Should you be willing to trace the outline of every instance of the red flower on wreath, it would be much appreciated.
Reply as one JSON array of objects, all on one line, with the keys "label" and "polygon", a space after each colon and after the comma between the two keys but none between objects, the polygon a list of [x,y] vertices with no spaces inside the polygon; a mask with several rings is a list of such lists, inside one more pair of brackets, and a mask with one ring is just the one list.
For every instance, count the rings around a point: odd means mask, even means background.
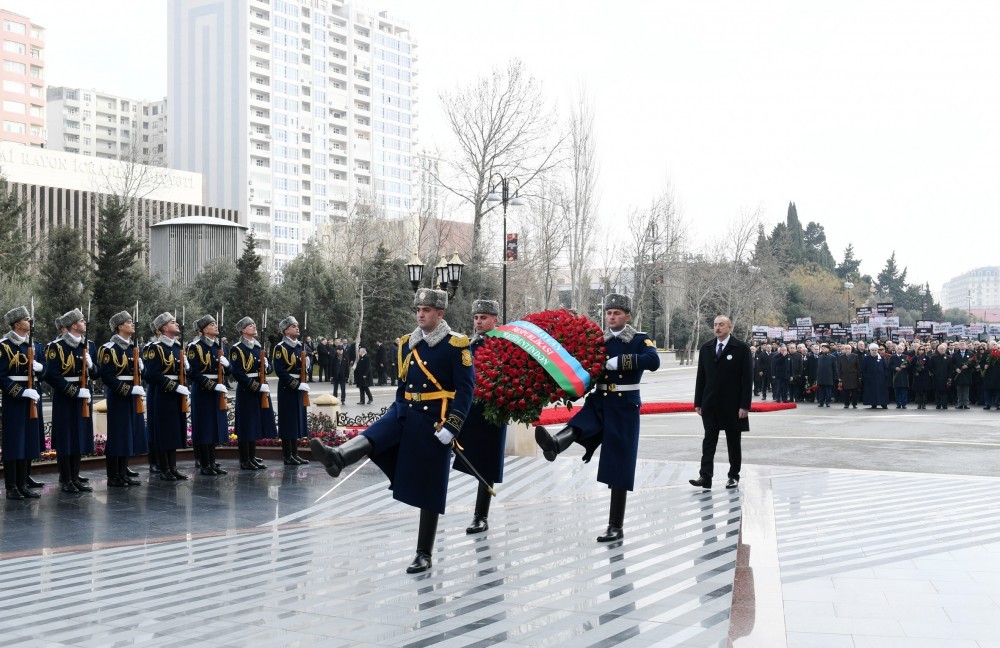
[{"label": "red flower on wreath", "polygon": [[[501,425],[511,420],[529,424],[538,419],[543,408],[552,403],[563,403],[569,408],[573,400],[546,371],[543,367],[518,346],[502,338],[487,337],[475,353],[476,399],[484,403],[484,416],[492,422]],[[521,318],[544,330],[578,361],[591,378],[591,386],[602,372],[606,359],[603,338],[603,331],[599,325],[585,317],[563,309],[543,311]]]}]

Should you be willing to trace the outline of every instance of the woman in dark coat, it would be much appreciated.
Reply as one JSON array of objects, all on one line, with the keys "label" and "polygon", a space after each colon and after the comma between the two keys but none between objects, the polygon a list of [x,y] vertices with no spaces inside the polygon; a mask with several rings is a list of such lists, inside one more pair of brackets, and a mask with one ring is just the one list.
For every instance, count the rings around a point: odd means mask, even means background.
[{"label": "woman in dark coat", "polygon": [[362,347],[358,352],[358,358],[354,370],[354,380],[359,389],[360,395],[360,405],[366,404],[365,397],[367,394],[367,404],[371,404],[373,400],[372,394],[369,388],[369,381],[371,378],[371,360],[367,353],[366,349]]},{"label": "woman in dark coat", "polygon": [[952,361],[951,357],[947,352],[947,345],[943,343],[938,346],[936,353],[930,356],[929,364],[935,396],[936,409],[948,409],[948,392],[950,385],[953,372]]},{"label": "woman in dark coat", "polygon": [[844,408],[852,407],[856,408],[858,401],[858,391],[861,386],[860,356],[854,352],[850,345],[847,345],[842,355],[838,358],[839,382],[840,387],[843,391],[843,396]]},{"label": "woman in dark coat", "polygon": [[916,354],[911,361],[912,375],[912,385],[911,389],[915,400],[917,404],[917,409],[926,409],[926,403],[928,399],[928,395],[933,391],[933,385],[930,368],[930,359],[927,353],[929,347],[926,345],[921,345],[917,350]]},{"label": "woman in dark coat", "polygon": [[873,410],[880,406],[886,410],[888,405],[888,394],[889,376],[888,363],[879,353],[878,346],[873,343],[869,345],[869,354],[863,357],[861,361],[862,393],[863,404],[869,405]]}]

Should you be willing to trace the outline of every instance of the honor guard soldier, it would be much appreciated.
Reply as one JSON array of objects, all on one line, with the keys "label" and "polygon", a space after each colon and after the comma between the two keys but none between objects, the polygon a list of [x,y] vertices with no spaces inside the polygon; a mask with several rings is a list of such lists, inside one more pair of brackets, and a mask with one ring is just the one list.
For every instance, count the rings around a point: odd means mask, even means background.
[{"label": "honor guard soldier", "polygon": [[95,367],[92,357],[96,356],[96,346],[85,338],[87,324],[82,313],[78,308],[64,314],[58,321],[60,328],[67,331],[47,346],[45,380],[52,388],[52,422],[51,431],[52,447],[56,451],[62,492],[90,492],[94,489],[81,480],[79,475],[81,455],[94,453],[93,422],[89,412],[91,396],[89,389],[80,385],[85,366],[90,374]]},{"label": "honor guard soldier", "polygon": [[608,359],[594,391],[589,395],[580,411],[572,417],[565,427],[553,435],[541,426],[535,428],[535,438],[547,460],[552,461],[574,441],[580,443],[586,450],[583,460],[588,463],[597,447],[602,446],[597,479],[611,488],[609,524],[605,534],[598,537],[597,542],[608,542],[622,539],[627,491],[633,490],[639,437],[641,402],[639,388],[643,370],[656,371],[659,367],[660,361],[654,344],[645,333],[639,332],[629,325],[631,305],[629,297],[613,293],[606,296],[604,301],[606,328],[604,339]]},{"label": "honor guard soldier", "polygon": [[6,495],[7,499],[18,500],[39,498],[39,493],[29,489],[28,469],[31,461],[40,456],[40,440],[43,434],[43,420],[39,392],[33,386],[29,387],[29,372],[33,381],[43,379],[45,367],[37,359],[44,358],[41,345],[31,340],[31,323],[29,311],[22,306],[6,312],[4,319],[11,329],[0,341],[0,390],[2,394],[2,450]]},{"label": "honor guard soldier", "polygon": [[210,315],[206,315],[192,323],[199,336],[188,345],[186,354],[191,371],[188,377],[192,386],[191,411],[192,440],[196,456],[199,462],[201,475],[212,476],[228,474],[216,461],[215,446],[228,444],[228,390],[224,381],[230,362],[223,352],[216,320]]},{"label": "honor guard soldier", "polygon": [[345,467],[369,455],[389,479],[394,499],[421,509],[416,556],[407,569],[407,574],[429,570],[439,514],[444,514],[450,468],[451,444],[462,428],[472,402],[474,384],[473,363],[468,337],[454,333],[443,318],[447,303],[447,293],[441,290],[421,289],[415,295],[414,303],[418,327],[409,335],[402,337],[397,351],[399,362],[399,379],[394,406],[367,430],[337,448],[326,447],[316,438],[311,439],[311,449],[324,465],[331,476],[337,477]]},{"label": "honor guard soldier", "polygon": [[150,389],[149,396],[151,415],[149,419],[150,445],[157,449],[160,480],[165,481],[187,480],[188,476],[177,471],[176,450],[187,447],[187,400],[190,390],[180,381],[185,368],[185,359],[179,338],[180,328],[171,312],[163,312],[153,320],[153,331],[158,335],[147,348],[144,354],[147,381]]},{"label": "honor guard soldier", "polygon": [[299,338],[299,324],[293,316],[288,316],[279,323],[278,328],[284,338],[275,346],[273,355],[274,371],[278,378],[278,433],[281,442],[285,466],[294,466],[310,463],[298,455],[298,439],[308,437],[305,398],[311,387],[300,380],[304,374],[303,365],[303,349]]},{"label": "honor guard soldier", "polygon": [[146,394],[139,378],[140,368],[135,365],[140,362],[134,340],[135,328],[133,318],[126,310],[111,316],[109,326],[113,334],[112,339],[98,350],[98,365],[105,392],[107,408],[107,436],[105,450],[106,470],[109,487],[126,487],[140,484],[128,470],[128,457],[148,453],[142,399]]},{"label": "honor guard soldier", "polygon": [[[489,490],[494,484],[502,482],[506,433],[506,425],[499,426],[486,420],[484,416],[484,405],[480,402],[473,402],[463,429],[462,442],[466,459],[471,463],[489,485],[479,482],[473,522],[465,531],[469,534],[484,532],[488,529],[488,516],[492,495]],[[474,335],[470,344],[470,351],[474,358],[477,349],[482,346],[486,333],[494,329],[497,325],[499,313],[499,303],[493,300],[475,300],[473,304]],[[453,468],[471,475],[469,468],[456,458]]]},{"label": "honor guard soldier", "polygon": [[240,467],[243,471],[265,469],[264,463],[256,457],[256,442],[263,438],[276,438],[277,434],[274,412],[266,377],[268,367],[264,352],[257,339],[258,332],[255,322],[249,317],[245,317],[237,323],[236,327],[241,336],[239,341],[231,347],[229,354],[231,374],[238,382],[235,409],[235,429],[239,445]]}]

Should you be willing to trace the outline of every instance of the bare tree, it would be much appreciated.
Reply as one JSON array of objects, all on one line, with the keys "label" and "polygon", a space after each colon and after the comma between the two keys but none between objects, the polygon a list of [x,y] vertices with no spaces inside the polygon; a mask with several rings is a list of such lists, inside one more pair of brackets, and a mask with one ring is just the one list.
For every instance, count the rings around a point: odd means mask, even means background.
[{"label": "bare tree", "polygon": [[587,268],[592,256],[597,217],[598,201],[596,187],[598,176],[594,130],[594,111],[592,101],[582,86],[575,97],[569,120],[569,177],[568,188],[563,204],[564,219],[569,236],[567,248],[571,290],[571,307],[580,312],[586,312],[590,296],[590,285]]},{"label": "bare tree", "polygon": [[550,309],[558,303],[558,282],[560,262],[567,244],[567,235],[561,218],[562,188],[550,181],[544,181],[538,196],[532,199],[531,204],[523,220],[526,231],[525,242],[525,264],[531,271],[531,276],[535,278],[540,309]]},{"label": "bare tree", "polygon": [[513,59],[505,69],[494,69],[489,76],[481,78],[471,85],[440,96],[450,128],[457,141],[457,153],[449,162],[454,178],[446,180],[438,173],[435,178],[444,188],[473,207],[473,228],[472,249],[474,254],[479,254],[482,222],[485,215],[494,208],[486,205],[490,177],[494,173],[517,178],[523,188],[557,164],[563,139],[555,133],[554,110],[544,100],[540,83],[526,69],[521,60]]}]

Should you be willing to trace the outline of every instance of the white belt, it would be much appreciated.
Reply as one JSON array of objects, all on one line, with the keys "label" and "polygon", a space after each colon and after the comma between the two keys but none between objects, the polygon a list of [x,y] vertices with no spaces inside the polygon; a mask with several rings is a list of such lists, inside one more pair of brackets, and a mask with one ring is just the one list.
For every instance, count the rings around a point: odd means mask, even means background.
[{"label": "white belt", "polygon": [[166,375],[166,374],[162,377],[172,380],[179,380],[179,375]]},{"label": "white belt", "polygon": [[205,378],[209,380],[218,380],[218,375],[216,374],[202,374],[203,378]]},{"label": "white belt", "polygon": [[76,383],[80,382],[80,377],[64,377],[64,381],[71,383]]},{"label": "white belt", "polygon": [[596,386],[599,391],[621,392],[628,391],[636,391],[640,389],[640,384],[634,384],[621,385],[615,384],[603,384],[599,383]]},{"label": "white belt", "polygon": [[9,379],[14,382],[26,382],[28,381],[28,377],[26,376],[8,376]]},{"label": "white belt", "polygon": [[121,375],[116,377],[122,382],[133,383],[134,383],[134,376]]},{"label": "white belt", "polygon": [[259,372],[255,372],[253,373],[247,373],[246,376],[250,378],[255,378],[259,377]]}]

